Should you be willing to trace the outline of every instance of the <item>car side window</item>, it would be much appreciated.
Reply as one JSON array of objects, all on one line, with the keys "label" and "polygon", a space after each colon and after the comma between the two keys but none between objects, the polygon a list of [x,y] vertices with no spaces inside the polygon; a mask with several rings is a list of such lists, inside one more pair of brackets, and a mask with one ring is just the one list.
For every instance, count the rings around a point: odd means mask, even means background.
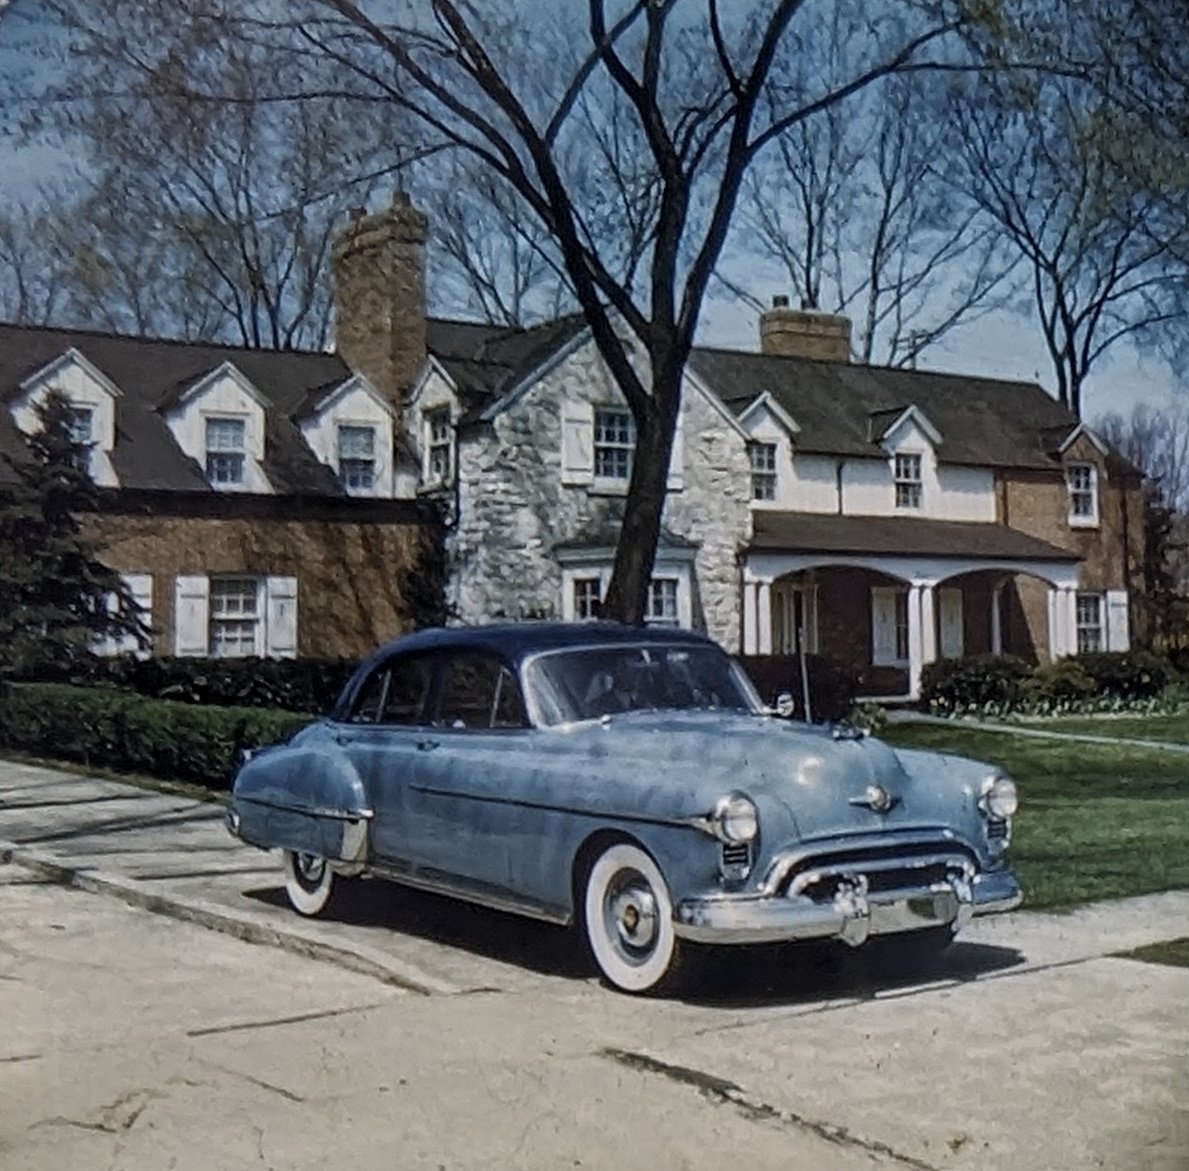
[{"label": "car side window", "polygon": [[380,713],[384,710],[388,689],[390,676],[388,668],[385,666],[378,669],[368,678],[359,692],[349,718],[352,723],[376,723],[380,721]]},{"label": "car side window", "polygon": [[430,656],[422,655],[415,657],[394,660],[389,665],[390,679],[384,705],[382,722],[386,724],[413,725],[425,723],[425,709],[433,672],[433,664]]},{"label": "car side window", "polygon": [[444,664],[436,721],[438,726],[457,729],[515,728],[524,727],[524,708],[517,681],[510,671],[494,658],[476,654],[461,654],[450,657]]}]

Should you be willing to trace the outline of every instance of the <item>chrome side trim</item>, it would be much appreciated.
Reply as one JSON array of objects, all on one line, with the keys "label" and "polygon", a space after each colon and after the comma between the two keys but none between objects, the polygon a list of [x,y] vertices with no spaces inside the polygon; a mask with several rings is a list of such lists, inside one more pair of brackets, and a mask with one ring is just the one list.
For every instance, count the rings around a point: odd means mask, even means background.
[{"label": "chrome side trim", "polygon": [[339,808],[312,806],[272,800],[263,800],[252,796],[238,795],[233,799],[238,803],[254,805],[260,808],[273,809],[310,816],[349,821],[369,820],[374,817],[374,809],[347,810]]},{"label": "chrome side trim", "polygon": [[363,873],[412,888],[455,898],[491,909],[565,926],[571,922],[572,916],[568,909],[538,903],[520,898],[509,892],[476,884],[458,876],[432,871],[419,870],[408,864],[395,863],[365,865]]}]

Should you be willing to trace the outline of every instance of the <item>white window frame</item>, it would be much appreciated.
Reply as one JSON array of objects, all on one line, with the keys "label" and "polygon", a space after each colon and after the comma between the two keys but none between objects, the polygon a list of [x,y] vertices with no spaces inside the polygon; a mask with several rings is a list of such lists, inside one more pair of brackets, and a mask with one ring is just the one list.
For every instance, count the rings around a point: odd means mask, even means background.
[{"label": "white window frame", "polygon": [[751,472],[751,500],[761,502],[776,502],[778,495],[777,443],[761,440],[753,440],[748,443],[749,460]]},{"label": "white window frame", "polygon": [[[563,565],[561,589],[562,604],[560,610],[562,619],[569,622],[585,620],[578,612],[577,582],[599,580],[599,599],[605,598],[611,577],[612,565],[609,552],[606,557],[581,557]],[[671,625],[677,628],[690,629],[693,624],[692,601],[692,584],[693,562],[674,557],[670,559],[660,557],[654,567],[653,580],[672,580],[676,582],[676,621],[659,619],[657,625]],[[651,584],[648,597],[651,601]]]},{"label": "white window frame", "polygon": [[[74,459],[76,468],[85,475],[92,475],[92,453],[95,447],[95,439],[94,434],[97,411],[95,404],[67,402],[68,417],[67,430],[70,440],[76,447],[83,450],[76,451]],[[80,419],[85,416],[86,422],[85,435],[79,425]]]},{"label": "white window frame", "polygon": [[920,453],[910,452],[898,452],[893,455],[893,476],[896,510],[903,511],[920,512],[923,506],[923,459]]},{"label": "white window frame", "polygon": [[[203,435],[206,479],[211,486],[218,489],[232,489],[244,487],[247,483],[248,439],[247,419],[242,416],[227,414],[213,414],[203,416]],[[212,426],[218,427],[227,423],[240,428],[240,446],[212,446]],[[238,478],[220,478],[215,475],[212,457],[217,461],[223,457],[233,457],[239,456]]]},{"label": "white window frame", "polygon": [[424,474],[426,483],[432,485],[441,485],[451,482],[454,471],[454,433],[450,407],[444,405],[424,410],[423,417],[425,456]]},{"label": "white window frame", "polygon": [[[375,493],[378,481],[377,433],[378,429],[373,423],[344,423],[337,424],[336,435],[336,449],[340,482],[344,490],[351,495],[370,495]],[[370,439],[369,453],[365,454],[344,449],[344,433],[366,433]],[[351,483],[356,473],[366,470],[366,483],[361,482]]]},{"label": "white window frame", "polygon": [[[1098,468],[1092,463],[1067,463],[1065,470],[1066,485],[1069,499],[1068,521],[1071,527],[1095,527],[1099,526],[1098,485]],[[1084,482],[1079,482],[1084,475]]]},{"label": "white window frame", "polygon": [[[617,406],[596,406],[593,410],[592,428],[593,474],[596,483],[626,485],[630,479],[633,465],[636,439],[635,423],[630,410]],[[609,462],[613,465],[610,471],[606,470]]]},{"label": "white window frame", "polygon": [[647,591],[644,617],[646,625],[679,628],[681,624],[679,598],[681,586],[680,577],[666,574],[658,574],[651,578]]},{"label": "white window frame", "polygon": [[1078,654],[1097,653],[1106,649],[1107,640],[1105,599],[1103,593],[1085,592],[1078,592],[1075,601],[1076,644]]},{"label": "white window frame", "polygon": [[[872,626],[871,651],[872,666],[905,668],[909,666],[910,651],[909,642],[908,603],[909,591],[907,586],[880,586],[871,588],[871,622]],[[891,595],[893,600],[892,658],[880,658],[875,637],[876,605],[877,596]]]},{"label": "white window frame", "polygon": [[[239,574],[211,575],[209,579],[208,653],[211,657],[228,658],[262,655],[265,621],[263,579],[255,576]],[[251,596],[252,612],[219,612],[219,603],[228,600],[221,592],[231,586],[244,586],[238,596],[241,603]],[[250,629],[250,640],[241,636],[235,639],[235,650],[220,650],[220,623],[225,629],[232,626],[241,631]]]},{"label": "white window frame", "polygon": [[575,621],[591,620],[598,617],[597,605],[602,601],[604,586],[602,575],[596,571],[581,577],[576,573],[570,580],[570,597]]}]

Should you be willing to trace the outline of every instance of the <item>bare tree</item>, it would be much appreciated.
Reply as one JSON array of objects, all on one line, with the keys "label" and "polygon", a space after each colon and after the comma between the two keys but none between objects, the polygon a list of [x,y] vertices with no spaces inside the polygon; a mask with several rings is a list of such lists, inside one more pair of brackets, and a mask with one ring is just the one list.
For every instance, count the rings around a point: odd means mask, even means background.
[{"label": "bare tree", "polygon": [[[752,250],[776,263],[804,308],[819,308],[853,317],[853,347],[860,361],[914,366],[920,353],[955,327],[1003,306],[1005,285],[1016,257],[1005,255],[994,223],[950,185],[944,175],[944,129],[930,113],[938,104],[920,78],[899,77],[880,89],[797,125],[779,139],[768,159],[750,175],[741,205],[738,231]],[[720,276],[723,284],[758,310],[764,307],[753,293]],[[838,29],[831,43],[844,45],[848,40]]]},{"label": "bare tree", "polygon": [[51,229],[50,216],[21,204],[8,215],[0,216],[0,318],[22,324],[42,325],[53,321],[64,298],[63,282],[60,271],[46,245]]},{"label": "bare tree", "polygon": [[[706,291],[723,249],[743,181],[754,163],[779,136],[898,74],[981,69],[988,40],[997,40],[1009,1],[969,4],[962,0],[893,0],[875,12],[857,0],[842,0],[862,33],[846,66],[806,82],[785,72],[791,56],[822,53],[803,0],[763,0],[729,9],[718,0],[588,0],[587,5],[516,6],[494,0],[399,0],[381,5],[345,0],[301,0],[282,7],[271,0],[103,1],[122,10],[102,22],[79,0],[52,0],[73,10],[89,54],[120,61],[143,75],[141,94],[194,109],[244,101],[208,60],[231,45],[262,55],[262,81],[274,102],[346,101],[378,112],[391,143],[411,121],[428,147],[446,146],[486,168],[528,207],[544,231],[594,339],[636,422],[636,452],[606,608],[614,618],[640,621],[655,554],[683,377]],[[144,33],[131,44],[124,33],[136,21]]]},{"label": "bare tree", "polygon": [[1144,129],[1124,111],[1089,88],[1069,78],[1048,77],[1023,90],[982,78],[973,81],[954,100],[952,125],[959,148],[954,163],[954,180],[996,224],[1027,265],[1032,303],[1052,361],[1060,400],[1080,415],[1082,385],[1097,360],[1121,339],[1144,333],[1184,317],[1187,268],[1178,254],[1189,227],[1189,209],[1181,191],[1161,180],[1155,168],[1145,168],[1144,182],[1128,172],[1144,152]]}]

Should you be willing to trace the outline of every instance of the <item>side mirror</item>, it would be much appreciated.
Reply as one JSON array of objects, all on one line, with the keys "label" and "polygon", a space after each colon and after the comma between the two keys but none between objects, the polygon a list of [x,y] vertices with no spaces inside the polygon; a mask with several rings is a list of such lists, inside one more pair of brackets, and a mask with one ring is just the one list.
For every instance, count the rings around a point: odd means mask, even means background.
[{"label": "side mirror", "polygon": [[777,714],[783,718],[790,718],[794,715],[795,709],[795,700],[790,692],[785,691],[777,695],[774,707]]}]

